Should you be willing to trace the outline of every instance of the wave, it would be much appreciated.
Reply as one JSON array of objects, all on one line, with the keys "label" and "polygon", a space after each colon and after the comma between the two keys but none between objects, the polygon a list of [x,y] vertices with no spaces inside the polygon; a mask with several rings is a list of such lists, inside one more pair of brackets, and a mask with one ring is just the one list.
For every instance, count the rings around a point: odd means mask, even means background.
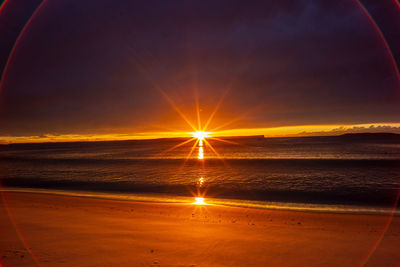
[{"label": "wave", "polygon": [[[349,205],[368,206],[391,207],[396,198],[399,189],[393,188],[381,189],[377,190],[370,187],[365,188],[359,187],[337,187],[330,189],[297,189],[293,188],[281,189],[259,189],[242,185],[234,186],[230,184],[218,184],[209,184],[200,190],[207,191],[206,196],[226,199],[246,201],[270,201],[282,203],[325,204],[328,205]],[[36,177],[25,178],[14,177],[10,178],[4,177],[0,179],[1,183],[4,188],[30,188],[54,190],[83,191],[91,192],[95,193],[104,192],[116,194],[149,194],[166,195],[178,197],[190,197],[192,192],[197,192],[197,185],[193,183],[179,184],[157,183],[147,183],[132,181],[88,181],[60,179],[56,180]]]}]

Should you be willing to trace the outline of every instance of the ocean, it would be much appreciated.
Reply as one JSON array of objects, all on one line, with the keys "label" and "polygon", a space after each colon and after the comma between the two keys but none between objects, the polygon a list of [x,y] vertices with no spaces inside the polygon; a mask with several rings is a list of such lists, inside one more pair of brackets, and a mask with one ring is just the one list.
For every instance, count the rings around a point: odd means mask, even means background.
[{"label": "ocean", "polygon": [[383,134],[360,134],[356,135],[317,137],[267,138],[260,137],[227,138],[223,141],[219,140],[207,139],[212,148],[206,144],[193,146],[192,142],[170,149],[188,139],[172,139],[90,142],[23,144],[0,145],[0,179],[2,187],[7,190],[39,190],[51,192],[67,192],[71,194],[106,196],[133,199],[181,200],[185,201],[199,195],[205,197],[206,201],[242,206],[267,207],[308,210],[387,212],[393,208],[400,185],[400,139],[399,135]]}]

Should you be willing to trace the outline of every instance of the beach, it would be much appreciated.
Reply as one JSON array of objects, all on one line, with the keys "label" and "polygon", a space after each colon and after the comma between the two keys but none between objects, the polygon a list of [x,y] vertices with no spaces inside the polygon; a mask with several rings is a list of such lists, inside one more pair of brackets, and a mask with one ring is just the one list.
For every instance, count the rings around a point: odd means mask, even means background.
[{"label": "beach", "polygon": [[400,259],[398,248],[400,237],[400,220],[398,216],[393,218],[376,250],[370,252],[381,237],[389,216],[381,215],[339,214],[316,212],[303,212],[233,207],[213,205],[199,205],[176,203],[150,203],[67,196],[37,193],[3,192],[0,214],[0,226],[1,232],[0,247],[1,261],[4,266],[203,266],[361,266],[369,256],[366,266],[398,266]]}]

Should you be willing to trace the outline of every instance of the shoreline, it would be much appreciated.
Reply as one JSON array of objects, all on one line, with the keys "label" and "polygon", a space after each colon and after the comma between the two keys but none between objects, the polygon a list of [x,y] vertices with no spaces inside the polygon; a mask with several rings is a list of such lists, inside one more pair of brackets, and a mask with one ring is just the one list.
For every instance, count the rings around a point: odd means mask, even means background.
[{"label": "shoreline", "polygon": [[192,205],[180,203],[153,203],[102,199],[96,198],[2,191],[0,210],[0,232],[2,236],[0,243],[0,260],[4,266],[33,266],[35,262],[41,266],[96,266],[100,265],[117,266],[276,266],[359,266],[367,261],[367,266],[396,266],[400,261],[397,245],[400,239],[400,217],[392,217],[391,224],[387,227],[388,216],[372,215],[322,213],[232,207],[215,205]]},{"label": "shoreline", "polygon": [[[251,200],[231,199],[213,198],[206,198],[206,205],[216,205],[229,207],[248,208],[272,210],[307,212],[322,213],[343,214],[366,215],[400,216],[400,210],[387,207],[354,205],[334,204],[295,203],[291,202],[255,201]],[[54,195],[65,196],[91,198],[109,200],[113,200],[152,203],[170,203],[193,204],[195,201],[195,197],[190,197],[156,194],[136,194],[101,192],[85,191],[63,190],[32,188],[4,187],[0,187],[0,192],[11,192],[30,193]]]}]

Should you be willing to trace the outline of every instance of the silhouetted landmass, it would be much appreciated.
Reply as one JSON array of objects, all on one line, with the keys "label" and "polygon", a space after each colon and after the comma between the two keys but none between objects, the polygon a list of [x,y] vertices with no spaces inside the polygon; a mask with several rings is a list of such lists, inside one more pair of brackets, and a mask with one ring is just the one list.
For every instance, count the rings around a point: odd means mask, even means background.
[{"label": "silhouetted landmass", "polygon": [[341,135],[338,137],[343,138],[357,140],[400,140],[400,134],[392,133],[386,133],[382,132],[384,133],[349,133]]},{"label": "silhouetted landmass", "polygon": [[[394,133],[387,133],[384,132],[380,133],[348,133],[340,135],[324,136],[302,136],[280,137],[267,137],[263,135],[241,136],[220,136],[215,138],[227,140],[254,140],[254,141],[266,139],[329,139],[348,141],[393,141],[400,142],[400,134]],[[160,142],[182,142],[190,139],[193,137],[175,137],[171,138],[142,139],[120,140],[114,140],[78,141],[64,142],[66,141],[58,142],[45,142],[23,143],[18,143],[0,144],[0,147],[29,147],[33,148],[42,147],[43,145],[51,147],[65,146],[95,146],[96,144],[109,145],[111,146],[116,144],[123,143],[127,144],[140,142],[141,143],[151,142],[155,143]],[[212,136],[208,139],[211,141],[213,140]]]},{"label": "silhouetted landmass", "polygon": [[241,140],[246,139],[264,139],[264,135],[255,135],[251,136],[230,136],[216,137],[219,138],[223,138],[224,140],[228,140],[243,139]]},{"label": "silhouetted landmass", "polygon": [[[188,140],[193,137],[174,137],[172,138],[165,138],[147,139],[115,140],[106,140],[84,141],[72,141],[68,142],[64,141],[36,142],[28,143],[30,142],[24,143],[18,143],[0,144],[0,147],[16,147],[25,146],[23,147],[29,146],[33,148],[40,147],[47,145],[51,147],[56,147],[61,145],[64,146],[85,146],[90,145],[88,146],[99,144],[107,144],[112,145],[122,143],[134,143],[139,142],[143,143],[150,142],[180,142]],[[233,140],[237,139],[244,140],[255,140],[264,139],[264,135],[256,135],[252,136],[232,136],[216,137],[218,138],[222,138],[225,140]],[[211,136],[210,140],[213,138]]]}]

